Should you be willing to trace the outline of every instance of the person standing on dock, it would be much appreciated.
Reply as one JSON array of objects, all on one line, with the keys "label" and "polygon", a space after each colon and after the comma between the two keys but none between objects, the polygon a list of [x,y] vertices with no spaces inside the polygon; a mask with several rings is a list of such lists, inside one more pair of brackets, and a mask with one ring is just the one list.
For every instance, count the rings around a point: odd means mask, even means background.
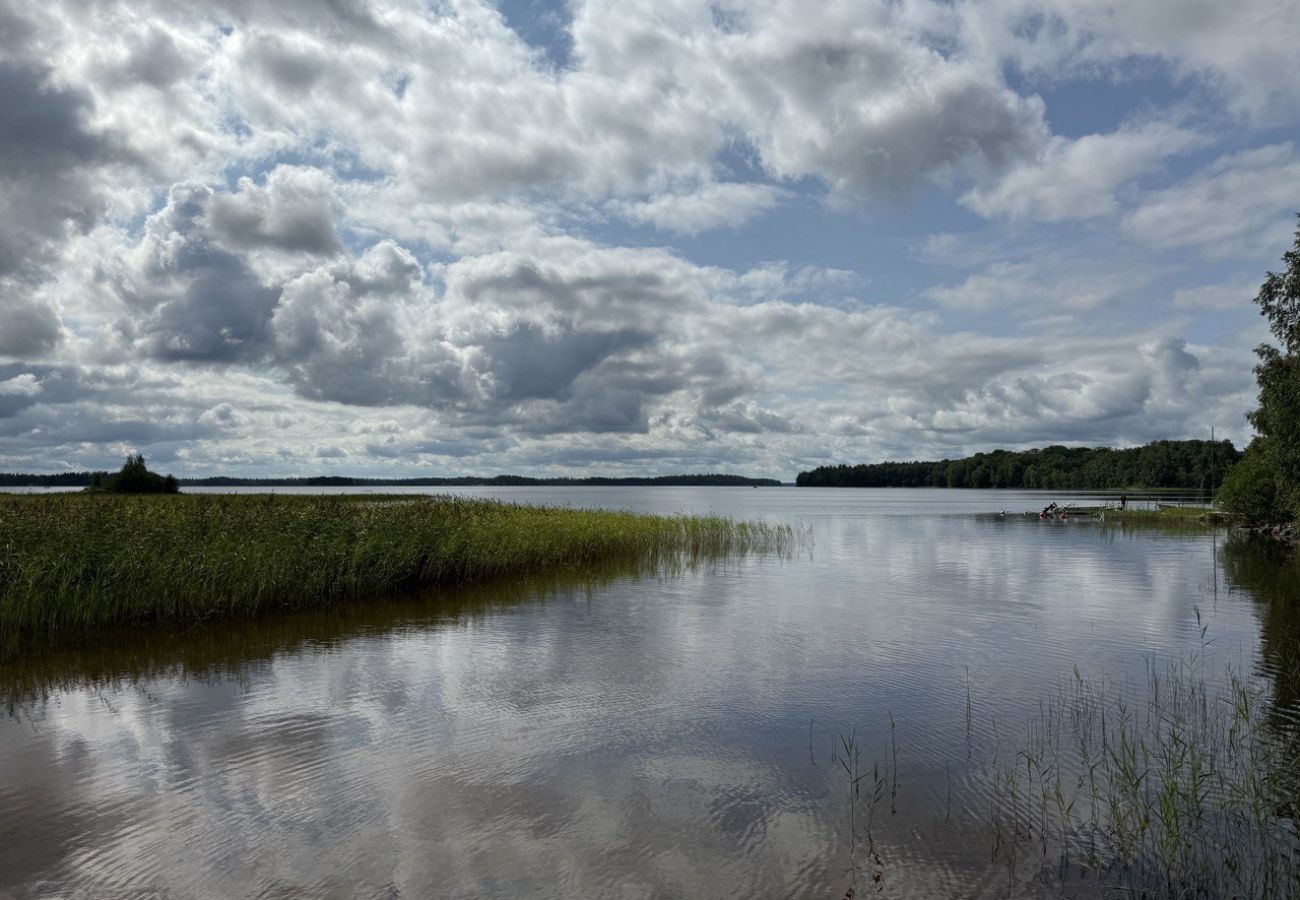
[{"label": "person standing on dock", "polygon": [[1119,509],[1122,510],[1126,509],[1128,499],[1126,493],[1122,493],[1119,499]]}]

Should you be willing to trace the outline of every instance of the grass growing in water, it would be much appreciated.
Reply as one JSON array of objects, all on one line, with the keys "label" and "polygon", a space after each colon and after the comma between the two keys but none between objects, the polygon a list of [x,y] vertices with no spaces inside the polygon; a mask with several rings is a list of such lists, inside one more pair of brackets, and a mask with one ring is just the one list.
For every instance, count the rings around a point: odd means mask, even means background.
[{"label": "grass growing in water", "polygon": [[[1231,898],[1290,900],[1300,897],[1300,735],[1295,722],[1280,724],[1271,714],[1274,702],[1267,686],[1228,669],[1207,672],[1203,650],[1184,659],[1148,664],[1145,684],[1139,687],[1086,677],[1078,671],[1029,715],[1025,730],[1006,755],[998,738],[983,751],[993,757],[974,763],[992,801],[967,807],[951,834],[987,833],[994,867],[1004,871],[1007,897],[1132,897],[1156,900]],[[899,858],[893,844],[908,841],[887,827],[866,830],[867,863],[859,863],[860,820],[872,817],[883,794],[881,766],[860,761],[856,736],[839,735],[834,761],[841,763],[850,805],[850,897],[858,892],[860,871],[869,867],[878,887]],[[949,808],[939,833],[948,834]],[[858,783],[871,776],[875,791]]]},{"label": "grass growing in water", "polygon": [[1300,896],[1300,840],[1296,827],[1296,761],[1286,735],[1269,726],[1266,692],[1230,670],[1221,678],[1206,678],[1199,654],[1191,659],[1148,665],[1144,698],[1134,702],[1122,688],[1075,673],[1073,681],[1041,707],[1012,766],[998,772],[998,804],[993,814],[996,853],[1014,873],[1018,862],[1042,876],[1052,858],[1062,885],[1095,883],[1108,895],[1152,898],[1217,897],[1292,898]]},{"label": "grass growing in water", "polygon": [[1148,523],[1162,524],[1191,523],[1207,525],[1231,524],[1232,517],[1222,510],[1201,506],[1170,506],[1152,509],[1134,508],[1105,510],[1104,517],[1106,521]]},{"label": "grass growing in water", "polygon": [[793,543],[790,528],[714,517],[662,517],[615,511],[534,507],[447,497],[204,495],[122,497],[70,494],[57,496],[10,496],[0,503],[0,654],[34,638],[63,636],[110,624],[181,620],[317,606],[438,584],[460,584],[496,577],[584,567],[620,559],[654,565],[662,561],[722,557],[754,551],[782,551]]}]

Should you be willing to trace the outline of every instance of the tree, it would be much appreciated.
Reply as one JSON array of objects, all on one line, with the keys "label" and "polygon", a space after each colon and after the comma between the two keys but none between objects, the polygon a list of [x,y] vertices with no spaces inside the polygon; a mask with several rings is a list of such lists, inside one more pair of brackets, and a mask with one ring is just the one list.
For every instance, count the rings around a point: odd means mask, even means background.
[{"label": "tree", "polygon": [[116,493],[138,494],[143,493],[178,493],[178,487],[175,479],[170,475],[164,477],[147,469],[143,454],[128,455],[122,468],[112,479],[111,490]]},{"label": "tree", "polygon": [[1247,449],[1244,458],[1234,466],[1223,481],[1217,497],[1222,507],[1249,522],[1256,523],[1275,522],[1287,518],[1289,514],[1279,490],[1277,472],[1268,455],[1258,447],[1261,440],[1257,438]]},{"label": "tree", "polygon": [[[1247,416],[1259,436],[1247,449],[1248,464],[1240,474],[1234,470],[1225,483],[1223,504],[1232,511],[1257,521],[1264,519],[1263,511],[1268,510],[1267,519],[1294,518],[1300,513],[1300,227],[1297,228],[1294,246],[1281,257],[1287,268],[1281,272],[1269,272],[1255,300],[1269,323],[1270,331],[1280,345],[1263,344],[1255,350],[1260,362],[1255,368],[1259,390],[1259,407]],[[1248,496],[1252,502],[1246,503],[1238,500]],[[1262,502],[1266,495],[1271,502]]]}]

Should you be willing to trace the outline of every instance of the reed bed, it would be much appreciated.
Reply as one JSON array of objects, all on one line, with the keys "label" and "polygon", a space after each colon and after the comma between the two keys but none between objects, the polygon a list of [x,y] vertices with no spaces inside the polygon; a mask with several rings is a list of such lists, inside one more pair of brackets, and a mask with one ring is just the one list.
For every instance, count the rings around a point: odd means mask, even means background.
[{"label": "reed bed", "polygon": [[[985,799],[953,812],[951,795],[936,841],[962,842],[983,831],[989,838],[992,883],[1002,882],[1007,897],[1136,898],[1151,900],[1300,900],[1300,720],[1293,710],[1279,711],[1274,678],[1213,664],[1202,627],[1202,648],[1181,658],[1148,661],[1144,683],[1119,682],[1075,672],[1027,714],[1023,731],[978,747],[971,746],[969,684],[967,706],[967,760],[954,757],[944,767],[971,772]],[[892,878],[898,835],[882,811],[896,812],[898,752],[890,716],[888,757],[863,760],[856,732],[833,736],[831,775],[848,807],[848,897]],[[1280,662],[1295,674],[1300,663],[1298,654]]]},{"label": "reed bed", "polygon": [[1148,666],[1146,684],[1136,700],[1125,687],[1078,674],[1030,718],[1026,739],[1013,764],[998,772],[993,814],[994,852],[1013,872],[1036,873],[1039,881],[1053,870],[1065,896],[1093,883],[1102,895],[1151,898],[1256,898],[1270,900],[1300,897],[1300,835],[1297,831],[1298,778],[1295,731],[1270,719],[1271,702],[1265,687],[1230,670],[1208,677],[1198,656]]},{"label": "reed bed", "polygon": [[457,585],[498,577],[584,568],[614,561],[632,561],[650,566],[669,561],[691,561],[788,549],[793,535],[788,527],[736,521],[721,517],[654,516],[615,511],[536,507],[449,497],[374,497],[239,495],[118,496],[73,494],[56,496],[12,496],[0,500],[0,654],[17,642],[82,632],[106,625],[210,618],[325,605],[434,585]]}]

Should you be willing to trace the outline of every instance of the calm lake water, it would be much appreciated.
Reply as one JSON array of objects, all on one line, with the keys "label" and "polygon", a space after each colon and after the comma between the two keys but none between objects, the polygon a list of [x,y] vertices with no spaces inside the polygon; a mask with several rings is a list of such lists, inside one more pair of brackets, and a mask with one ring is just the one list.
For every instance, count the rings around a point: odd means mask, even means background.
[{"label": "calm lake water", "polygon": [[860,896],[987,897],[1033,895],[994,855],[987,814],[997,775],[1047,697],[1081,673],[1142,694],[1150,667],[1194,655],[1216,670],[1229,666],[1274,692],[1279,722],[1296,722],[1294,687],[1270,684],[1274,650],[1297,637],[1291,582],[1270,577],[1268,555],[1219,530],[1166,531],[996,515],[1038,508],[1065,495],[979,491],[684,488],[475,488],[453,492],[528,502],[722,514],[795,524],[806,537],[792,558],[745,558],[649,577],[610,572],[579,579],[546,579],[267,620],[109,639],[0,668],[0,697],[10,698],[0,729],[0,897],[844,897],[860,822],[850,823],[844,773],[832,759],[832,747],[849,736],[867,769],[879,762],[886,786],[873,823],[881,881],[858,875]]}]

